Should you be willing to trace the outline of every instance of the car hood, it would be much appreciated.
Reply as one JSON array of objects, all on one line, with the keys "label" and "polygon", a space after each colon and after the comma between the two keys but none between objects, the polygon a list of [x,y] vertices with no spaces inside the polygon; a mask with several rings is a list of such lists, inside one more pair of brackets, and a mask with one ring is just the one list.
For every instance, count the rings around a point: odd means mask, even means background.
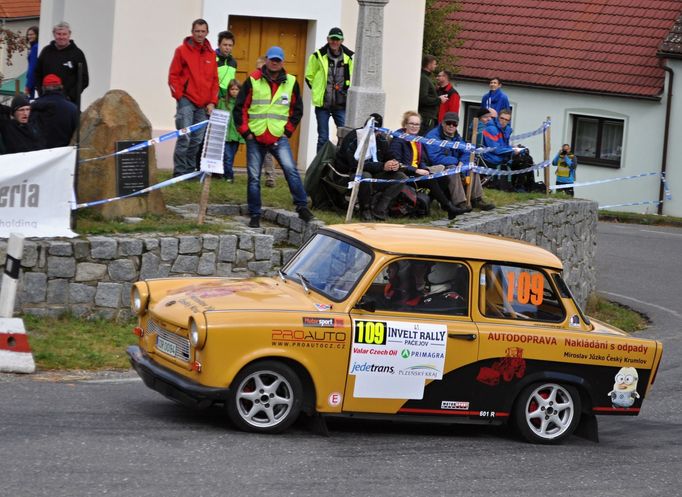
[{"label": "car hood", "polygon": [[229,279],[225,278],[207,279],[172,279],[147,281],[150,293],[150,310],[156,315],[181,325],[186,325],[189,314],[202,313],[208,311],[220,311],[243,310],[264,311],[297,310],[308,311],[331,310],[330,301],[314,292],[307,294],[297,282],[275,278],[262,277],[249,279]]},{"label": "car hood", "polygon": [[629,336],[629,334],[623,331],[608,324],[591,317],[589,317],[590,321],[595,328],[591,331],[594,333],[598,333],[615,335],[622,336]]}]

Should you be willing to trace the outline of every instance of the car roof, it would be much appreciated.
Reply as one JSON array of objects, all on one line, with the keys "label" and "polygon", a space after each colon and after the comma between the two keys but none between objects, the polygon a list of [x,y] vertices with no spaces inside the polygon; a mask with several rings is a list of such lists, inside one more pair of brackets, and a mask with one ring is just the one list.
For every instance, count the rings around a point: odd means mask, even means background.
[{"label": "car roof", "polygon": [[526,242],[510,239],[495,235],[488,235],[444,228],[410,225],[375,223],[331,225],[324,228],[356,239],[377,250],[397,254],[460,258],[528,264],[559,269],[563,269],[560,259],[548,251]]}]

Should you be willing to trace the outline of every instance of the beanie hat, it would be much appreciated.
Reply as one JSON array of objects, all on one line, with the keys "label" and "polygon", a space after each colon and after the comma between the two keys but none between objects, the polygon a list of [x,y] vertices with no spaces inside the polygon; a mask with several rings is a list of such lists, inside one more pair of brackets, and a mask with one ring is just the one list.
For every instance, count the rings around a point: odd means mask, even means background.
[{"label": "beanie hat", "polygon": [[484,107],[480,108],[476,116],[478,118],[484,117],[484,116],[488,115],[492,115],[492,112],[487,108]]},{"label": "beanie hat", "polygon": [[18,109],[22,107],[29,106],[30,106],[30,103],[27,97],[23,95],[17,95],[12,99],[11,104],[11,110],[12,114]]},{"label": "beanie hat", "polygon": [[60,77],[55,74],[49,74],[44,77],[42,82],[42,86],[58,86],[62,85],[62,81]]}]

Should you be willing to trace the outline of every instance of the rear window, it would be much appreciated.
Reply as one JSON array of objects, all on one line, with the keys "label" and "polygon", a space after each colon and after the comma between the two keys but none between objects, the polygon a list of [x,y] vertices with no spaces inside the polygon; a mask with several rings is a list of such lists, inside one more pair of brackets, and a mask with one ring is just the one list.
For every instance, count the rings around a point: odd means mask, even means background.
[{"label": "rear window", "polygon": [[565,312],[560,300],[546,275],[542,272],[536,269],[526,267],[495,264],[486,264],[482,269],[480,276],[480,294],[479,305],[481,313],[487,317],[509,319],[524,321],[530,320],[537,321],[560,322],[565,319]]}]

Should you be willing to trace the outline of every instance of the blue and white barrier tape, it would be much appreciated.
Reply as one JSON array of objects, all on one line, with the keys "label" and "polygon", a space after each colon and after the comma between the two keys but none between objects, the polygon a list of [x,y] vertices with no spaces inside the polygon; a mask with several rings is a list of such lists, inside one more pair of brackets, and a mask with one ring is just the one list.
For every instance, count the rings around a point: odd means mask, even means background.
[{"label": "blue and white barrier tape", "polygon": [[550,190],[557,190],[576,187],[589,186],[608,183],[617,181],[635,179],[645,177],[656,176],[660,176],[660,172],[651,172],[647,173],[643,173],[636,175],[632,175],[614,178],[611,178],[587,182],[567,184],[559,184],[554,186],[550,186]]},{"label": "blue and white barrier tape", "polygon": [[107,199],[79,204],[72,206],[72,210],[100,205],[140,195],[159,189],[190,179],[204,173],[201,171],[195,171],[179,176],[178,176],[127,195]]},{"label": "blue and white barrier tape", "polygon": [[80,160],[79,163],[84,163],[93,161],[106,159],[115,156],[131,152],[145,148],[152,146],[150,145],[161,143],[193,132],[207,126],[209,120],[205,120],[182,129],[173,131],[147,141],[141,142],[134,145],[123,150],[106,155],[94,158]]},{"label": "blue and white barrier tape", "polygon": [[511,171],[494,169],[477,166],[471,163],[446,169],[442,171],[422,176],[417,176],[400,179],[361,178],[362,176],[355,176],[354,181],[348,182],[348,188],[352,188],[355,183],[405,183],[430,180],[470,171],[489,176],[508,176],[532,172],[546,168],[550,165],[551,161],[546,161],[527,168]]},{"label": "blue and white barrier tape", "polygon": [[[474,144],[462,141],[457,141],[439,140],[432,138],[428,138],[417,135],[413,135],[400,131],[387,128],[375,128],[375,131],[411,142],[423,143],[425,145],[437,145],[443,148],[449,148],[471,153],[472,152],[478,155],[488,152],[495,151],[506,153],[511,151],[514,147],[506,147],[500,148],[496,147],[476,148]],[[538,129],[525,133],[511,136],[510,140],[514,141],[523,139],[543,133],[551,125],[551,121],[544,121]]]}]

